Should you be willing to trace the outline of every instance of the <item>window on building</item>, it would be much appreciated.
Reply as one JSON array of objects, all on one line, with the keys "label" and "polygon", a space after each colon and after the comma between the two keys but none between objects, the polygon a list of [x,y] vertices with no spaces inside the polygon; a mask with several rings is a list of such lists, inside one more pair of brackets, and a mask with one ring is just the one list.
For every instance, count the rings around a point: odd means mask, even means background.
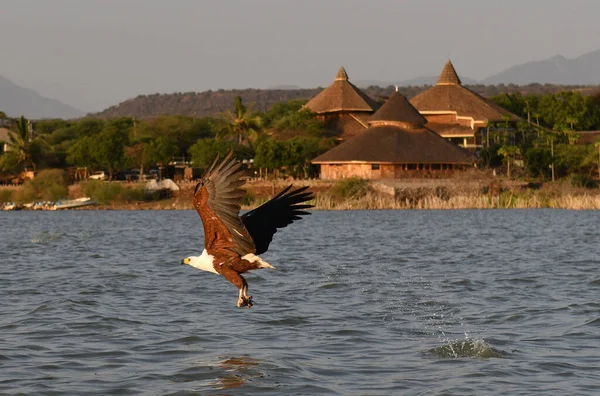
[{"label": "window on building", "polygon": [[380,168],[380,164],[371,164],[371,169],[374,170],[379,170]]}]

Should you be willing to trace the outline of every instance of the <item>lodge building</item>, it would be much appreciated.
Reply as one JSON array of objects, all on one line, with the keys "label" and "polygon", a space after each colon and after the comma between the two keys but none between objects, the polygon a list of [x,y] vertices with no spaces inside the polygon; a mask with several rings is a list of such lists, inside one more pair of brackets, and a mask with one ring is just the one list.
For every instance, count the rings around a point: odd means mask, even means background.
[{"label": "lodge building", "polygon": [[513,127],[520,118],[491,101],[464,87],[452,63],[448,60],[441,74],[436,85],[412,98],[410,102],[428,121],[427,126],[444,138],[453,142],[467,149],[474,151],[484,146],[488,137],[488,127],[490,123],[502,123],[507,122]]},{"label": "lodge building", "polygon": [[348,139],[364,131],[368,126],[368,118],[379,108],[379,104],[350,82],[348,76],[344,67],[340,67],[333,83],[304,105],[304,107],[315,113],[317,118],[323,122],[326,129],[334,132],[339,139]]},{"label": "lodge building", "polygon": [[339,179],[351,177],[358,177],[366,179],[394,179],[408,177],[443,177],[459,169],[464,169],[473,165],[475,159],[471,153],[446,140],[432,130],[426,127],[427,121],[403,95],[396,92],[368,120],[368,128],[325,153],[314,159],[312,163],[320,166],[320,179]]}]

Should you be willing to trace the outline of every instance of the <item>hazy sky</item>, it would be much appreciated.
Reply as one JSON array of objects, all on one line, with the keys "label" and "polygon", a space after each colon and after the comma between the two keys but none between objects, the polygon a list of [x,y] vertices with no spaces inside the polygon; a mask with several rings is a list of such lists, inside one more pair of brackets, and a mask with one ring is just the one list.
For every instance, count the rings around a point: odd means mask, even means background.
[{"label": "hazy sky", "polygon": [[426,75],[438,75],[449,56],[462,76],[481,79],[515,64],[558,55],[575,57],[600,48],[600,0],[301,0],[0,0],[0,74],[18,84],[86,111],[99,110],[140,94],[197,91],[224,88],[267,88],[279,85],[297,85],[303,87],[326,86],[332,81],[339,66],[344,65],[352,81],[367,80],[398,81]]}]

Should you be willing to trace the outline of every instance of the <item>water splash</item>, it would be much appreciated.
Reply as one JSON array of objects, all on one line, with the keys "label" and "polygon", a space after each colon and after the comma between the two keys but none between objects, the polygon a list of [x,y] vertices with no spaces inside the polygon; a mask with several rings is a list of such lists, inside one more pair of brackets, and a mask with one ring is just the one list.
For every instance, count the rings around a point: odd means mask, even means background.
[{"label": "water splash", "polygon": [[56,239],[60,236],[60,232],[49,233],[45,232],[31,239],[31,243],[37,244],[38,243],[44,243],[52,241]]},{"label": "water splash", "polygon": [[501,350],[494,348],[482,339],[478,339],[474,340],[470,340],[453,342],[449,342],[446,344],[436,348],[430,349],[427,353],[446,358],[463,358],[467,357],[486,358],[503,358],[507,356],[507,353]]}]

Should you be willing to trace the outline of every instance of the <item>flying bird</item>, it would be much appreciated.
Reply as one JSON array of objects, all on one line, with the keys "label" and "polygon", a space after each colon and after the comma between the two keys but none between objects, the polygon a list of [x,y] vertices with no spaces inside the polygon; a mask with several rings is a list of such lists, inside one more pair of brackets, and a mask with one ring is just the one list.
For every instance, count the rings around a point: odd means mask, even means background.
[{"label": "flying bird", "polygon": [[183,259],[182,263],[204,271],[220,274],[239,289],[238,307],[251,307],[254,302],[248,294],[248,283],[241,274],[253,270],[273,267],[258,255],[266,252],[276,231],[311,213],[304,210],[314,206],[305,203],[313,198],[312,193],[304,191],[309,187],[293,188],[289,186],[263,205],[240,216],[239,214],[245,193],[241,188],[245,182],[241,177],[243,173],[241,169],[242,163],[231,157],[234,153],[230,152],[217,166],[218,155],[194,188],[193,206],[199,214],[203,224],[205,239],[203,253],[199,256],[191,256]]}]

